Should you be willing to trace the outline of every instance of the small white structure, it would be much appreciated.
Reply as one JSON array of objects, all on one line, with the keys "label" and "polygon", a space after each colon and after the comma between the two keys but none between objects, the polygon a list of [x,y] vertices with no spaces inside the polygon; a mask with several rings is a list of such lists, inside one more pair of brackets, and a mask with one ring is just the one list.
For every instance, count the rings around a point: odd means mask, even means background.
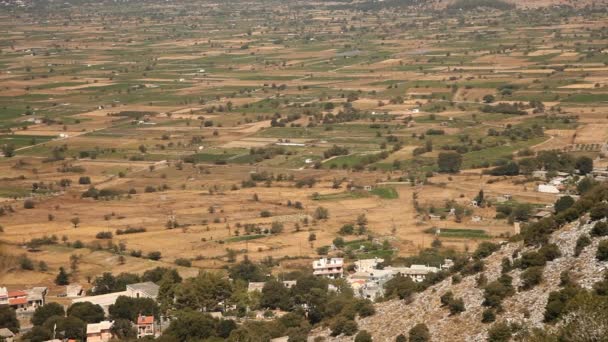
[{"label": "small white structure", "polygon": [[6,328],[1,328],[0,331],[0,341],[7,342],[13,342],[15,337],[15,334],[10,330]]},{"label": "small white structure", "polygon": [[378,264],[384,262],[384,259],[380,258],[375,258],[373,259],[362,259],[355,262],[355,268],[357,272],[372,272],[377,269]]},{"label": "small white structure", "polygon": [[[266,282],[249,282],[248,287],[248,292],[252,292],[257,291],[261,292]],[[285,287],[289,289],[293,287],[297,284],[297,281],[293,280],[295,281],[284,281],[282,282]]]},{"label": "small white structure", "polygon": [[537,190],[538,192],[545,193],[557,194],[560,192],[558,188],[554,185],[546,184],[539,184]]},{"label": "small white structure", "polygon": [[83,295],[84,291],[82,286],[78,284],[72,284],[67,286],[66,287],[66,297],[71,298],[80,297]]},{"label": "small white structure", "polygon": [[87,324],[87,335],[86,342],[106,342],[112,339],[111,326],[112,328],[113,322],[111,321],[102,321],[102,322],[91,324]]},{"label": "small white structure", "polygon": [[330,278],[341,278],[343,275],[343,268],[344,264],[343,262],[343,258],[322,258],[318,260],[312,262],[313,270],[313,274],[316,276],[320,276]]}]

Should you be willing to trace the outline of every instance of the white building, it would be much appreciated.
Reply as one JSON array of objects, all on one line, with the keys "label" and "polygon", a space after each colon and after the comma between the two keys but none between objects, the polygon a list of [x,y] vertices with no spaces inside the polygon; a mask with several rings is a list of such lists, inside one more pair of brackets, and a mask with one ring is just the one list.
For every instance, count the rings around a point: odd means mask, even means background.
[{"label": "white building", "polygon": [[79,297],[83,295],[84,291],[82,286],[78,284],[72,284],[67,286],[66,287],[66,297],[70,298]]},{"label": "white building", "polygon": [[440,268],[421,265],[412,265],[409,267],[386,267],[385,270],[389,270],[393,272],[394,276],[399,275],[406,276],[410,277],[413,281],[417,282],[421,282],[425,280],[428,274],[438,272]]},{"label": "white building", "polygon": [[115,303],[119,296],[124,296],[134,298],[150,298],[156,300],[158,294],[159,286],[151,282],[145,282],[143,283],[131,284],[127,286],[125,291],[111,293],[93,296],[82,297],[73,299],[71,303],[85,302],[89,302],[95,305],[101,306],[106,314],[108,314],[109,307]]},{"label": "white building", "polygon": [[[266,282],[249,282],[248,287],[248,292],[252,292],[257,291],[261,292]],[[293,287],[297,284],[297,281],[293,280],[294,281],[284,281],[282,282],[285,287],[289,289]]]},{"label": "white building", "polygon": [[86,342],[108,342],[112,337],[111,328],[114,322],[110,321],[102,321],[102,322],[91,324],[87,324],[87,333]]},{"label": "white building", "polygon": [[322,258],[318,260],[312,262],[313,270],[313,274],[316,276],[320,276],[330,278],[341,278],[343,275],[343,268],[344,264],[343,262],[343,258]]},{"label": "white building", "polygon": [[546,184],[539,184],[537,190],[538,192],[545,193],[557,194],[560,192],[558,188],[554,185]]}]

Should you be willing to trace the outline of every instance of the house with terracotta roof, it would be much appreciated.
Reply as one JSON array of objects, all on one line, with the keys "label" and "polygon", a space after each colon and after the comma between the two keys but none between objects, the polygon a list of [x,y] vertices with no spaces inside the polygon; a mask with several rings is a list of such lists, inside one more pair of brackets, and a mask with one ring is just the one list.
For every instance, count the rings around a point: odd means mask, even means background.
[{"label": "house with terracotta roof", "polygon": [[45,304],[45,297],[48,291],[46,287],[36,287],[26,290],[19,290],[9,291],[4,287],[0,287],[0,305],[8,305],[18,312],[31,311],[35,310],[36,308]]},{"label": "house with terracotta roof", "polygon": [[154,316],[147,316],[139,315],[137,321],[137,337],[142,338],[146,336],[151,336],[156,337],[156,329]]}]

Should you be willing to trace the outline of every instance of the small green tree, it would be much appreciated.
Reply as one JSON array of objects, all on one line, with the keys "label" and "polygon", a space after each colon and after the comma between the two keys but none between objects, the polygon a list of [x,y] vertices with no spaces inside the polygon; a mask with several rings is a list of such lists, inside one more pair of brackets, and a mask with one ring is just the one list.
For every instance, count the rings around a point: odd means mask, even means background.
[{"label": "small green tree", "polygon": [[69,283],[69,277],[64,268],[65,267],[60,267],[59,270],[59,272],[56,278],[55,279],[55,284],[58,285],[68,285]]},{"label": "small green tree", "polygon": [[455,173],[459,172],[462,164],[462,156],[455,152],[440,152],[438,158],[438,164],[439,172],[446,173]]}]

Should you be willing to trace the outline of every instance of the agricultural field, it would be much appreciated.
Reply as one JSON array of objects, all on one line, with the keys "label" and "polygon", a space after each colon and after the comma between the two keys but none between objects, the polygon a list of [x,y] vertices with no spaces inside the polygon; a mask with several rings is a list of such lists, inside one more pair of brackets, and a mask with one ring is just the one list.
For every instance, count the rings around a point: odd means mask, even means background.
[{"label": "agricultural field", "polygon": [[[204,1],[179,2],[141,1],[119,3],[91,2],[85,6],[47,2],[36,5],[0,7],[0,221],[0,248],[8,266],[0,270],[0,283],[12,287],[52,284],[60,266],[69,268],[71,255],[81,257],[71,276],[82,284],[105,271],[139,273],[158,266],[177,267],[183,276],[194,276],[201,270],[224,270],[245,258],[274,265],[273,273],[308,268],[313,259],[325,254],[346,256],[348,262],[367,257],[399,258],[413,255],[437,242],[458,251],[473,249],[482,241],[502,241],[516,234],[512,216],[497,215],[497,203],[507,194],[515,207],[541,208],[556,201],[556,195],[536,192],[539,182],[521,168],[514,174],[498,174],[489,171],[546,152],[590,157],[603,168],[608,136],[608,34],[606,9],[543,7],[524,11],[424,9],[414,6],[394,11],[389,7],[345,6],[342,1]],[[46,270],[23,270],[10,261],[23,256],[48,264]],[[344,250],[329,248],[339,236],[346,241]],[[482,192],[488,205],[472,205]]]}]

